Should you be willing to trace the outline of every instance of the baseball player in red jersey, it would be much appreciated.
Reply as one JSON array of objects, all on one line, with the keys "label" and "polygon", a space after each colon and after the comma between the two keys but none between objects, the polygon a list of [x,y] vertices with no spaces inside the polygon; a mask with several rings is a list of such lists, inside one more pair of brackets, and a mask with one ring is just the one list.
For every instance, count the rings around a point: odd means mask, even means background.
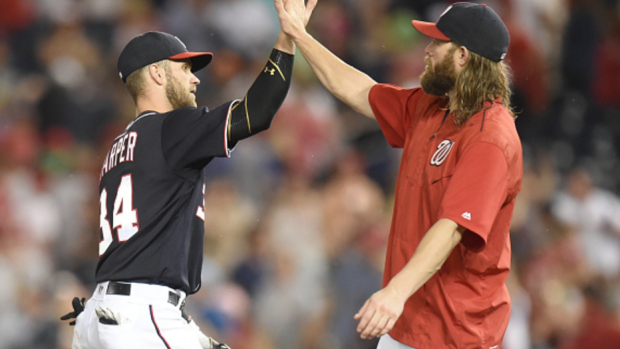
[{"label": "baseball player in red jersey", "polygon": [[174,349],[227,348],[204,335],[183,311],[186,297],[200,290],[204,237],[204,168],[216,157],[229,157],[238,142],[269,128],[289,89],[293,70],[294,43],[282,32],[266,64],[245,96],[212,109],[197,106],[194,94],[200,82],[193,73],[210,63],[213,54],[206,52],[189,52],[180,39],[167,33],[148,32],[135,37],[125,47],[118,58],[118,71],[136,105],[136,117],[112,143],[103,163],[100,180],[100,227],[99,260],[96,271],[97,286],[89,302],[73,299],[74,311],[60,319],[76,319],[73,342],[73,349],[122,349],[151,348]]},{"label": "baseball player in red jersey", "polygon": [[522,151],[509,102],[510,92],[507,66],[502,62],[509,44],[509,34],[503,22],[489,6],[470,3],[455,3],[444,12],[437,23],[413,21],[413,27],[432,39],[425,51],[426,68],[421,77],[421,88],[407,89],[385,84],[378,84],[366,75],[341,61],[307,33],[303,21],[309,10],[303,7],[303,0],[275,0],[283,32],[292,38],[323,84],[337,97],[363,115],[377,120],[388,142],[403,152],[397,183],[394,209],[384,273],[383,289],[372,295],[355,316],[362,339],[381,337],[378,349],[467,349],[471,348],[500,349],[510,314],[510,299],[504,283],[510,270],[510,252],[509,228],[516,196],[521,187],[522,169]]}]

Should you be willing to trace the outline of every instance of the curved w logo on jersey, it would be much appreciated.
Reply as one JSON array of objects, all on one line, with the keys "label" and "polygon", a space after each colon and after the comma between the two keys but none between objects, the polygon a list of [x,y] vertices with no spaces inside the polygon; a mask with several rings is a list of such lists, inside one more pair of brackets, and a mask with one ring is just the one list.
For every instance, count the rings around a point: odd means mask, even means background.
[{"label": "curved w logo on jersey", "polygon": [[447,157],[451,150],[454,144],[454,142],[453,142],[448,139],[445,140],[444,140],[438,145],[437,149],[433,155],[431,159],[430,164],[434,166],[440,166],[444,161]]}]

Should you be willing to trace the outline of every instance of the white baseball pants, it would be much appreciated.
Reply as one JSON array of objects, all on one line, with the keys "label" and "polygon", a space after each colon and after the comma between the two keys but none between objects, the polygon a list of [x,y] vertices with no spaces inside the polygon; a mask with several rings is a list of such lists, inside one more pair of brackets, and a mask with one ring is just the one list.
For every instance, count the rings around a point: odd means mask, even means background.
[{"label": "white baseball pants", "polygon": [[[107,294],[108,282],[97,284],[96,289],[91,299],[87,301],[84,311],[78,316],[74,332],[72,349],[134,349],[138,348],[161,349],[201,349],[197,333],[182,316],[180,308],[186,296],[184,292],[158,285],[131,283],[131,291],[129,295],[115,294]],[[176,305],[169,302],[171,292],[178,294]],[[100,319],[102,312],[111,315],[106,318]]]}]

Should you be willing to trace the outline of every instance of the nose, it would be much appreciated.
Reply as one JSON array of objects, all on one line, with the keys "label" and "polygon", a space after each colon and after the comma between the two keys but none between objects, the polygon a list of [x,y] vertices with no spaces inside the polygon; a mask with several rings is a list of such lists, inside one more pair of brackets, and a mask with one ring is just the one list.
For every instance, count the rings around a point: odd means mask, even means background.
[{"label": "nose", "polygon": [[196,75],[192,73],[192,77],[191,82],[193,84],[198,85],[200,84],[200,80],[196,77]]},{"label": "nose", "polygon": [[427,46],[426,45],[425,52],[426,56],[431,56],[431,47],[433,44],[432,40]]}]

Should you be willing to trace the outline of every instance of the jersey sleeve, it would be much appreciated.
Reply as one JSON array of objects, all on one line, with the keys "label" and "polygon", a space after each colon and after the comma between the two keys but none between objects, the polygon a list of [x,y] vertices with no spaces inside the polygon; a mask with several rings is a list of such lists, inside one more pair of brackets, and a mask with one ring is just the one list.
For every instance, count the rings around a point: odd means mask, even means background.
[{"label": "jersey sleeve", "polygon": [[369,102],[381,129],[389,144],[395,148],[402,148],[405,142],[408,122],[407,105],[409,98],[418,90],[405,89],[394,85],[384,84],[377,84],[371,88],[369,95]]},{"label": "jersey sleeve", "polygon": [[200,170],[214,157],[229,157],[231,152],[229,148],[227,131],[232,103],[231,101],[211,110],[204,107],[194,108],[190,107],[180,108],[167,115],[162,128],[162,149],[167,163],[175,170],[188,168]]},{"label": "jersey sleeve", "polygon": [[508,166],[503,152],[497,145],[482,141],[470,145],[464,152],[457,164],[442,200],[439,212],[439,218],[448,218],[467,229],[462,238],[462,244],[474,251],[481,251],[485,246],[491,229],[497,215],[506,198],[508,190]]}]

